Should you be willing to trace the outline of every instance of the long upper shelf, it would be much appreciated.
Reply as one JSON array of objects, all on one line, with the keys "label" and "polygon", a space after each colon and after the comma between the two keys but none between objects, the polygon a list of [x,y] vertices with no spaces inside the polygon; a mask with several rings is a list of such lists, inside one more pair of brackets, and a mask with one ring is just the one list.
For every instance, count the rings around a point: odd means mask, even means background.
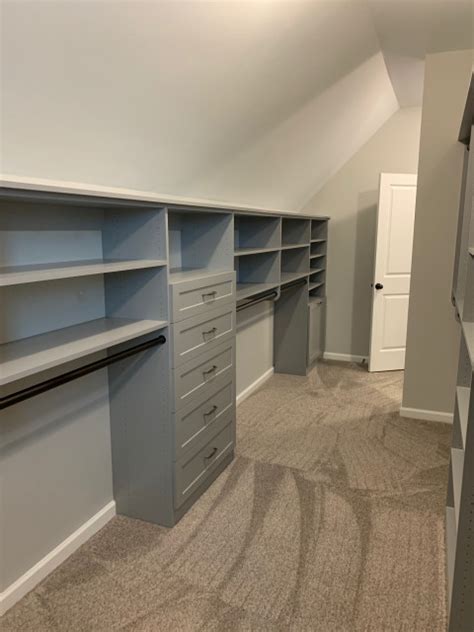
[{"label": "long upper shelf", "polygon": [[135,202],[145,204],[149,206],[158,206],[191,210],[212,209],[216,211],[234,212],[247,215],[276,215],[282,217],[312,219],[330,219],[326,216],[317,216],[292,212],[286,210],[263,207],[253,207],[243,204],[231,204],[221,201],[198,198],[180,197],[147,191],[122,188],[110,187],[63,181],[58,181],[40,178],[31,178],[7,174],[0,174],[0,196],[11,199],[25,199],[32,195],[38,199],[38,193],[43,195],[45,199],[67,195],[68,201],[73,202],[76,195],[81,204],[100,206],[107,202],[111,204],[124,205]]},{"label": "long upper shelf", "polygon": [[0,267],[0,287],[71,278],[150,268],[166,266],[167,260],[152,259],[141,259],[137,260],[88,260],[30,265]]},{"label": "long upper shelf", "polygon": [[115,318],[102,318],[12,342],[0,346],[1,367],[0,372],[0,385],[5,385],[11,382],[60,365],[163,328],[167,325],[167,321],[149,320],[134,320]]}]

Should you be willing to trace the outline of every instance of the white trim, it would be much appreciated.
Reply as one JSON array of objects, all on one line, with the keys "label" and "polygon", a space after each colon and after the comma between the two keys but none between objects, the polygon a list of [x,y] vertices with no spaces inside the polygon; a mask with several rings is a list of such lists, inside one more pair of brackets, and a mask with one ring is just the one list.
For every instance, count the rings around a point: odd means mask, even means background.
[{"label": "white trim", "polygon": [[350,354],[335,353],[329,352],[324,352],[323,359],[327,360],[331,360],[345,362],[349,362],[358,363],[367,362],[367,356],[354,355]]},{"label": "white trim", "polygon": [[251,395],[267,381],[271,378],[274,373],[274,367],[271,367],[262,375],[250,385],[237,395],[236,402],[237,406],[241,403]]},{"label": "white trim", "polygon": [[63,562],[93,535],[98,531],[111,519],[116,515],[116,501],[111,501],[56,547],[7,588],[0,595],[0,617],[17,602],[35,587],[41,581]]},{"label": "white trim", "polygon": [[400,416],[403,417],[421,420],[432,421],[451,424],[453,423],[453,414],[445,412],[412,408],[402,406],[400,409]]}]

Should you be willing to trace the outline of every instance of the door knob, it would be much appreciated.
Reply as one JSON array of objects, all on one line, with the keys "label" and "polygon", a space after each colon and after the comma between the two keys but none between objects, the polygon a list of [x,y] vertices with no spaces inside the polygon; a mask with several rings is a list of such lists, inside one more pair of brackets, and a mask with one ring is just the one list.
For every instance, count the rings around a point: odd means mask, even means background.
[{"label": "door knob", "polygon": [[375,285],[375,289],[378,290],[379,290],[383,289],[384,285],[380,283],[376,283]]}]

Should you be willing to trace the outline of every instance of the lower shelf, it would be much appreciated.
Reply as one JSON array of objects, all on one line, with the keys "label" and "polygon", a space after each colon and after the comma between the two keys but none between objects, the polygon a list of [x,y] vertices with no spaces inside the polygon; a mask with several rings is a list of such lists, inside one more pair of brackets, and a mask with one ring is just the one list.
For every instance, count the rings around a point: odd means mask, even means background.
[{"label": "lower shelf", "polygon": [[463,442],[462,447],[465,448],[467,431],[470,394],[470,388],[468,387],[457,386],[456,391],[457,407],[458,405],[460,428]]},{"label": "lower shelf", "polygon": [[134,320],[114,318],[103,318],[9,343],[0,346],[1,361],[0,370],[0,385],[4,385],[90,354],[127,341],[163,328],[167,325],[167,321],[149,320]]}]

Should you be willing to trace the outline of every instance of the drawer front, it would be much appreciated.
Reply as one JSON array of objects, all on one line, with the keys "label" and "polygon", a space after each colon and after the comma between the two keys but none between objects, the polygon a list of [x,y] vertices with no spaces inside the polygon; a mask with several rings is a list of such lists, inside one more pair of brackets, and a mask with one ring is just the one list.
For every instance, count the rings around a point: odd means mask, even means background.
[{"label": "drawer front", "polygon": [[223,383],[223,379],[217,378],[213,385],[213,391],[210,395],[207,393],[197,401],[191,402],[180,411],[174,414],[175,444],[175,450],[176,460],[181,459],[185,454],[194,453],[209,441],[212,435],[231,422],[235,415],[235,398],[233,382]]},{"label": "drawer front", "polygon": [[214,348],[225,341],[235,336],[235,306],[232,302],[215,310],[209,311],[204,314],[175,323],[171,328],[173,366],[178,366],[196,357],[207,350]]},{"label": "drawer front", "polygon": [[235,272],[226,272],[202,278],[194,279],[178,283],[172,283],[170,286],[170,297],[172,322],[177,322],[203,313],[226,303],[235,301]]},{"label": "drawer front", "polygon": [[200,450],[193,456],[189,458],[185,458],[175,464],[175,504],[177,508],[204,482],[210,473],[226,456],[232,452],[234,445],[234,441],[235,425],[233,421],[219,432]]},{"label": "drawer front", "polygon": [[173,410],[179,410],[190,401],[204,393],[212,393],[213,381],[220,377],[225,375],[229,377],[229,381],[234,379],[235,366],[234,357],[234,342],[230,343],[226,343],[173,370],[174,398],[174,406]]}]

